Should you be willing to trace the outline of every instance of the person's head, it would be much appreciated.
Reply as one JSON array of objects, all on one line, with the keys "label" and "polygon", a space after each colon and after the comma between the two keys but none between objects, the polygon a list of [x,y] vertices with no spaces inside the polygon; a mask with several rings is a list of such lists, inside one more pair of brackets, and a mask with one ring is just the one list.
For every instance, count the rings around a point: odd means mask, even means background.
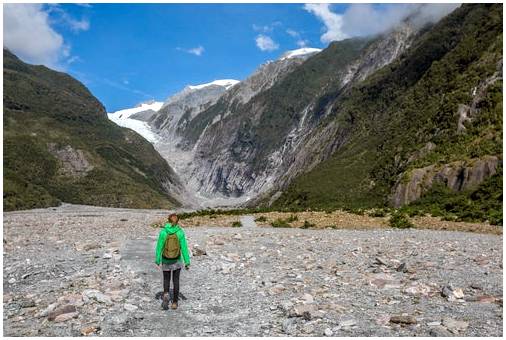
[{"label": "person's head", "polygon": [[177,224],[179,220],[178,216],[176,215],[178,214],[173,213],[169,215],[168,220],[172,225]]}]

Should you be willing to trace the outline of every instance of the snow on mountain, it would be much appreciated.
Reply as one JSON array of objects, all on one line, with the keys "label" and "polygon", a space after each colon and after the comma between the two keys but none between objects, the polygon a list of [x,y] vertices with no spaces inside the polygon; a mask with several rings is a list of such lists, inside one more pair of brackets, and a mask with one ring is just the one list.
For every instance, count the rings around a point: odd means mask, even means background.
[{"label": "snow on mountain", "polygon": [[240,81],[232,79],[223,79],[219,80],[216,80],[209,83],[202,84],[198,85],[189,85],[188,88],[193,90],[197,89],[201,89],[207,87],[207,86],[216,85],[225,87],[227,89],[240,82]]},{"label": "snow on mountain", "polygon": [[298,49],[285,52],[280,59],[282,60],[297,57],[306,56],[309,54],[315,54],[321,51],[321,49],[313,48],[300,48],[302,49]]},{"label": "snow on mountain", "polygon": [[108,118],[115,123],[120,126],[132,129],[138,133],[151,143],[154,143],[158,140],[158,136],[155,134],[147,123],[142,121],[130,118],[134,114],[151,110],[156,112],[159,111],[163,104],[163,102],[150,101],[152,102],[142,103],[133,108],[124,109],[112,113],[108,113]]}]

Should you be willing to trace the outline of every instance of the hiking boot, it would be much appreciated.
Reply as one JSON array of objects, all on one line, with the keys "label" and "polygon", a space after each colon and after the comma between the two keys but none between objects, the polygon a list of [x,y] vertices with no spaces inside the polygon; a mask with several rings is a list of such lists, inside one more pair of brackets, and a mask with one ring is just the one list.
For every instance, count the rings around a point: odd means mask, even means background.
[{"label": "hiking boot", "polygon": [[176,302],[172,302],[171,307],[171,309],[175,310],[176,308],[177,310],[178,304],[177,302]]},{"label": "hiking boot", "polygon": [[168,293],[165,293],[163,294],[162,309],[167,310],[168,310],[169,304],[169,297]]}]

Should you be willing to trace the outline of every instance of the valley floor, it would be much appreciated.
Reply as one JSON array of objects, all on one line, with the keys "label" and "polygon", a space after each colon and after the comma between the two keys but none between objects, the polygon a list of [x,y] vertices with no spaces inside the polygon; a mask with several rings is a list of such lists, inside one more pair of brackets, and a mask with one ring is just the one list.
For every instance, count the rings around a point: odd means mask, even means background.
[{"label": "valley floor", "polygon": [[[185,336],[212,335],[243,336],[322,335],[345,336],[426,336],[430,335],[503,336],[503,304],[502,235],[419,229],[401,230],[383,228],[367,229],[309,229],[258,227],[252,216],[240,216],[243,226],[239,228],[204,225],[185,228],[189,244],[194,250],[191,269],[182,273],[181,291],[188,300],[181,300],[179,310],[162,311],[155,295],[161,288],[161,275],[153,264],[155,243],[159,230],[149,226],[167,215],[167,211],[118,209],[66,205],[56,208],[4,213],[4,336],[72,336],[81,335],[124,336]],[[207,255],[197,255],[197,249],[205,249]]]}]

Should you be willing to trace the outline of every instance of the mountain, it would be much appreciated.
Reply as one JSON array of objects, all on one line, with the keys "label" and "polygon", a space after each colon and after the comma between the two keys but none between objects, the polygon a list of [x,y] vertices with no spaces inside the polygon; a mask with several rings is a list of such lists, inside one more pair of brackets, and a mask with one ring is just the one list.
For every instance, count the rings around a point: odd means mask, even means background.
[{"label": "mountain", "polygon": [[61,202],[119,207],[152,208],[173,207],[181,205],[175,195],[183,188],[177,176],[168,164],[156,151],[150,143],[132,130],[119,127],[109,120],[102,104],[80,83],[65,73],[57,72],[44,67],[26,64],[4,48],[4,128],[3,132],[4,154],[4,210],[13,210],[52,206]]},{"label": "mountain", "polygon": [[278,185],[264,196],[261,201],[278,208],[303,208],[370,207],[388,205],[399,206],[410,204],[415,208],[438,214],[447,214],[447,218],[487,219],[494,223],[502,223],[502,4],[465,4],[433,26],[422,28],[414,40],[393,62],[371,74],[339,95],[335,93],[328,106],[329,114],[311,134],[304,138],[291,166],[284,176],[277,181]]},{"label": "mountain", "polygon": [[126,109],[107,114],[108,118],[120,126],[132,129],[138,133],[153,144],[158,138],[156,134],[152,132],[148,124],[143,121],[147,120],[159,111],[163,105],[163,102],[149,101],[151,102],[142,103],[133,108]]}]

